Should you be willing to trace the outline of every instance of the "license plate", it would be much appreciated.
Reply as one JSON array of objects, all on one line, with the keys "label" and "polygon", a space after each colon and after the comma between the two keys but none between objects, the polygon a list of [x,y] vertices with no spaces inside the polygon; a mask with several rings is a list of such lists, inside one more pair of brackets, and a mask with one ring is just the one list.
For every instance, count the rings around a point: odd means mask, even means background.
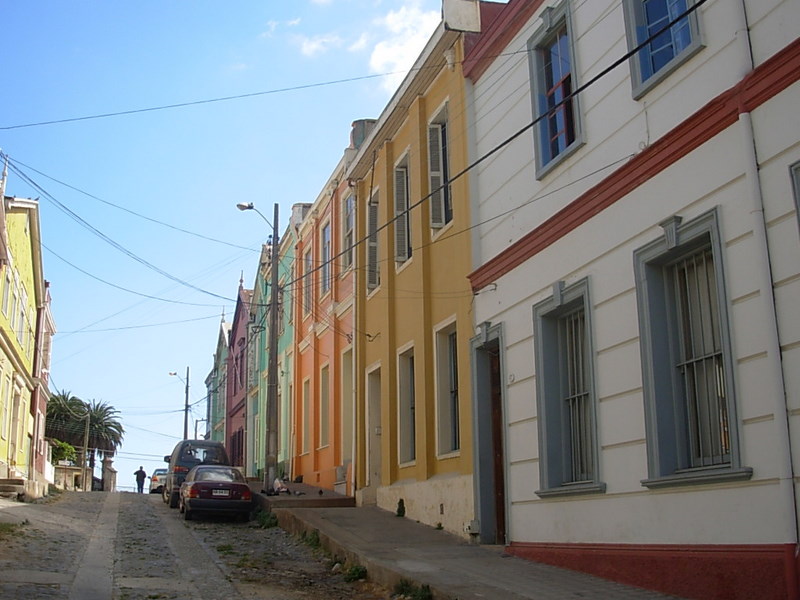
[{"label": "license plate", "polygon": [[227,497],[230,495],[230,491],[226,489],[213,489],[212,492],[212,496],[219,497]]}]

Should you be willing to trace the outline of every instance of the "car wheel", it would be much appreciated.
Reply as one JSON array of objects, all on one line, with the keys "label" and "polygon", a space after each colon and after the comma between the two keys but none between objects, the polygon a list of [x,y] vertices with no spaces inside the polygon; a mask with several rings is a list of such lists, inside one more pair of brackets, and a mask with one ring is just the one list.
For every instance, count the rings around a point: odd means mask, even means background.
[{"label": "car wheel", "polygon": [[178,506],[178,502],[179,496],[177,493],[173,493],[170,495],[169,502],[169,507],[171,508],[175,508]]},{"label": "car wheel", "polygon": [[193,516],[193,514],[191,510],[185,508],[183,512],[183,516],[186,521],[192,520]]},{"label": "car wheel", "polygon": [[166,504],[168,503],[168,498],[166,492],[166,488],[163,488],[161,494],[162,501]]}]

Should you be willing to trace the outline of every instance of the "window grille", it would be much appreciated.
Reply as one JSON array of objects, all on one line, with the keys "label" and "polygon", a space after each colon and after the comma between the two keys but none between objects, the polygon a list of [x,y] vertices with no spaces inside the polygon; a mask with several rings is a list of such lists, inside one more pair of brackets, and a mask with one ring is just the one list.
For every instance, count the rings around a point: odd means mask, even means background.
[{"label": "window grille", "polygon": [[565,367],[565,388],[564,407],[566,415],[565,424],[568,432],[565,441],[568,445],[565,455],[569,462],[565,467],[565,484],[593,480],[593,446],[590,407],[589,383],[587,376],[587,359],[585,315],[583,307],[562,318],[560,323],[562,331],[562,339]]},{"label": "window grille", "polygon": [[689,456],[689,466],[693,468],[726,464],[730,462],[730,451],[729,424],[716,282],[712,251],[707,247],[671,266],[677,302],[680,349],[677,366],[683,385]]}]

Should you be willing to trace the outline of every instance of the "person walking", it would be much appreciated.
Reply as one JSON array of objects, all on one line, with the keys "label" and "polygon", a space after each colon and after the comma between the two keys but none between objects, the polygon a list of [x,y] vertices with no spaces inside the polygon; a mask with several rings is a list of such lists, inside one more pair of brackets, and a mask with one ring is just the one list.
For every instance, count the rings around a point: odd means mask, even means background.
[{"label": "person walking", "polygon": [[138,470],[134,472],[136,479],[138,489],[138,493],[143,493],[144,482],[146,478],[146,473],[141,465]]}]

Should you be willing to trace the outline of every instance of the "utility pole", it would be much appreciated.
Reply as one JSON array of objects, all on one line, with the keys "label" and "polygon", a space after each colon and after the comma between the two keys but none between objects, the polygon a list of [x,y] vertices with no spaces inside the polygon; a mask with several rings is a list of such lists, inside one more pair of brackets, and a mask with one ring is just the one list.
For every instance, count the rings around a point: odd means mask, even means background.
[{"label": "utility pole", "polygon": [[279,240],[278,231],[279,207],[278,203],[274,203],[274,217],[272,223],[251,203],[237,203],[236,207],[241,211],[254,210],[273,230],[271,245],[271,271],[269,313],[268,362],[266,406],[267,443],[265,450],[265,462],[263,490],[271,493],[274,489],[273,483],[276,477],[278,448],[278,338],[279,301],[280,291],[278,285],[279,278],[278,267]]},{"label": "utility pole", "polygon": [[[83,444],[83,457],[84,461],[83,468],[83,491],[87,491],[87,477],[88,461],[88,448],[90,425],[90,413],[88,405],[86,407],[86,419]],[[89,480],[89,487],[88,491],[91,491],[91,486],[93,478],[93,473]]]},{"label": "utility pole", "polygon": [[271,273],[269,319],[269,333],[268,340],[269,346],[267,384],[267,427],[268,431],[266,453],[266,463],[264,489],[268,491],[274,490],[273,483],[276,477],[278,446],[278,408],[277,404],[278,396],[278,333],[279,301],[280,291],[278,287],[279,276],[278,269],[279,240],[278,235],[279,204],[275,202],[274,207],[273,229],[271,255]]},{"label": "utility pole", "polygon": [[188,439],[189,406],[189,380],[190,376],[189,365],[186,369],[185,390],[185,397],[184,420],[184,427],[183,438],[184,440]]}]

